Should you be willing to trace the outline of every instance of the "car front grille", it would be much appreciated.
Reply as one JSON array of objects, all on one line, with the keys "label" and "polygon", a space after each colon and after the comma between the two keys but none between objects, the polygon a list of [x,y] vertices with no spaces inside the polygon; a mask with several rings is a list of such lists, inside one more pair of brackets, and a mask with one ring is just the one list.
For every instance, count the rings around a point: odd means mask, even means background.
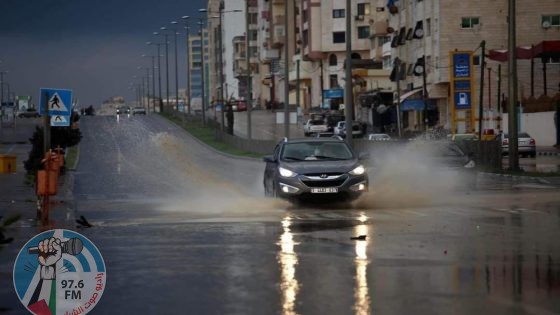
[{"label": "car front grille", "polygon": [[309,187],[336,187],[340,186],[345,182],[346,178],[338,178],[340,179],[330,180],[303,180],[302,182]]}]

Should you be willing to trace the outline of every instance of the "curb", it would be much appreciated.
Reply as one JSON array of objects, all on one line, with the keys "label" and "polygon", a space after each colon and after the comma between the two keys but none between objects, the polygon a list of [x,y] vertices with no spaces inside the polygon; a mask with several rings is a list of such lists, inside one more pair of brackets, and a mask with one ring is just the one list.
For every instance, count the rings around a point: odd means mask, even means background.
[{"label": "curb", "polygon": [[216,153],[230,158],[242,160],[253,161],[259,161],[262,159],[249,157],[239,156],[223,152],[207,144],[201,140],[197,138],[191,134],[185,129],[184,128],[173,121],[169,119],[160,115],[158,115],[162,118],[175,125],[179,128],[189,137],[210,150]]}]

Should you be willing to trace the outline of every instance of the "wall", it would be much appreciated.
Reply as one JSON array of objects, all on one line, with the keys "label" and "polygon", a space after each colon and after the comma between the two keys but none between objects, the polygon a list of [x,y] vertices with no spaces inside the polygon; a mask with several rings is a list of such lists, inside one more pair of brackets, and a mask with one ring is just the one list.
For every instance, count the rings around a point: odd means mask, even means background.
[{"label": "wall", "polygon": [[[552,110],[551,112],[529,113],[521,115],[521,125],[520,130],[529,133],[535,140],[537,146],[553,146],[556,142],[556,132],[554,122],[554,112]],[[508,114],[502,114],[502,125],[505,133],[507,133],[508,127]]]}]

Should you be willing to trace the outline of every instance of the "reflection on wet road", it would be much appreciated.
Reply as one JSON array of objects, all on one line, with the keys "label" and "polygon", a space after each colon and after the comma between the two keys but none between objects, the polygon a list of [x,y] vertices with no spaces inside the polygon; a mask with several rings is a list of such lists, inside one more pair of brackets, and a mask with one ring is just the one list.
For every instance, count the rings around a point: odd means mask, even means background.
[{"label": "reflection on wet road", "polygon": [[[422,177],[411,179],[401,174],[394,187],[385,187],[374,179],[373,187],[386,195],[382,203],[375,203],[378,194],[354,207],[299,207],[262,197],[262,162],[217,155],[157,116],[132,117],[115,122],[114,117],[97,117],[82,122],[85,136],[82,146],[82,156],[76,178],[75,195],[78,213],[86,216],[97,227],[82,231],[102,250],[108,269],[108,286],[96,311],[102,313],[145,314],[443,314],[559,314],[560,307],[560,191],[551,186],[546,189],[492,189],[492,182],[475,192],[444,190],[451,177],[442,183],[433,177],[423,190],[414,189],[427,181]],[[407,192],[397,189],[408,181]]]}]

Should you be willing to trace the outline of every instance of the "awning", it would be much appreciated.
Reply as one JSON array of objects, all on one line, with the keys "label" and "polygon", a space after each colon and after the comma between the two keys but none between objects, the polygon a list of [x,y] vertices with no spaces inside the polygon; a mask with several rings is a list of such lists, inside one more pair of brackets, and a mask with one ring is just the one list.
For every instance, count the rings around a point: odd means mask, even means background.
[{"label": "awning", "polygon": [[410,91],[403,93],[405,94],[400,95],[400,101],[401,103],[409,97],[413,95],[422,91],[422,89],[416,89],[411,91]]},{"label": "awning", "polygon": [[[420,99],[408,99],[401,103],[400,107],[400,111],[411,111],[409,110],[418,111],[423,111],[425,107],[425,105],[424,100]],[[436,105],[435,100],[431,99],[429,99],[425,102],[427,102],[427,109],[430,110],[436,109]]]},{"label": "awning", "polygon": [[[517,47],[516,51],[517,59],[521,59],[546,58],[560,58],[560,40],[556,40],[554,41],[543,41],[535,46],[525,46]],[[504,62],[508,60],[508,50],[489,50],[487,57],[491,60],[496,60],[494,61]]]}]

